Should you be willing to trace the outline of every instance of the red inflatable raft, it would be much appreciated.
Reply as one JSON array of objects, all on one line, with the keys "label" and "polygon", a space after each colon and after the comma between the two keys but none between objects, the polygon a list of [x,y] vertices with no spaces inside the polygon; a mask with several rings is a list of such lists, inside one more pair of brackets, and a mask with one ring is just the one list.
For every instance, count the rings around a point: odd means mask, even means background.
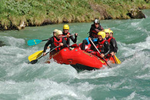
[{"label": "red inflatable raft", "polygon": [[[62,64],[68,64],[72,66],[76,69],[83,70],[88,70],[99,69],[103,67],[105,65],[107,66],[106,62],[104,60],[99,58],[99,57],[96,56],[86,52],[86,51],[81,50],[80,47],[75,44],[70,47],[67,47],[52,55],[51,55],[50,59],[53,58],[57,63]],[[107,63],[111,64],[109,63],[115,63],[114,59],[111,57],[107,59],[104,59],[108,62]]]}]

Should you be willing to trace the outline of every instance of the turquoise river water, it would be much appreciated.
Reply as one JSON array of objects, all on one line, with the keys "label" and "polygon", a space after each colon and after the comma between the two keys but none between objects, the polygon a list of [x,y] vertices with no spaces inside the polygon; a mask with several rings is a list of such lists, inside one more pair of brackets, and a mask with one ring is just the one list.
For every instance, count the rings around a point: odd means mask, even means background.
[{"label": "turquoise river water", "polygon": [[[0,31],[0,39],[3,43],[3,46],[0,47],[0,100],[150,100],[150,10],[146,10],[142,11],[146,14],[146,19],[112,20],[102,20],[101,25],[105,28],[111,28],[114,32],[114,36],[117,41],[119,49],[117,55],[117,57],[121,60],[122,64],[118,65],[110,65],[114,68],[109,68],[105,67],[103,69],[92,71],[87,71],[77,72],[74,68],[69,65],[60,65],[53,61],[49,64],[44,63],[49,56],[42,57],[36,64],[28,64],[28,56],[39,50],[43,50],[44,44],[47,42],[42,42],[39,44],[31,47],[27,45],[27,41],[31,39],[39,39],[41,40],[46,39],[52,36],[52,32],[55,28],[62,29],[64,24],[58,24],[45,26],[35,27],[27,27],[23,30],[19,31],[14,30],[10,31]],[[88,32],[90,28],[91,23],[69,23],[71,33],[78,32],[78,39],[77,43],[81,43],[84,38],[88,36],[87,32]]]}]

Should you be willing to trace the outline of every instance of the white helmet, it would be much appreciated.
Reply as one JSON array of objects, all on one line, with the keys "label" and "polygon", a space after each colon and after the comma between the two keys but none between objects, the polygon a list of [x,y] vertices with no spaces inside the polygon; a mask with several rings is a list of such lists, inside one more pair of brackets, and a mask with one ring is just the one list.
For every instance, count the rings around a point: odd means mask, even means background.
[{"label": "white helmet", "polygon": [[54,29],[53,33],[56,33],[58,30],[59,29]]},{"label": "white helmet", "polygon": [[99,19],[95,19],[94,22],[94,23],[98,23],[99,24],[100,23]]},{"label": "white helmet", "polygon": [[63,34],[61,30],[57,30],[56,32],[56,36]]}]

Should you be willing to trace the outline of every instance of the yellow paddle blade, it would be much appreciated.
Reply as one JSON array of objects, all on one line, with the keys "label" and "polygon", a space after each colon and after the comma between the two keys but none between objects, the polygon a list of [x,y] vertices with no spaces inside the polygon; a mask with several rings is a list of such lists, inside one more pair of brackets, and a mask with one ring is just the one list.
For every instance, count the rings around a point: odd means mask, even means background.
[{"label": "yellow paddle blade", "polygon": [[114,58],[115,56],[115,60],[117,64],[121,64],[121,62],[117,57],[115,54]]},{"label": "yellow paddle blade", "polygon": [[42,55],[43,51],[44,50],[39,50],[41,51],[38,51],[28,57],[28,59],[30,62],[34,60],[35,60]]}]

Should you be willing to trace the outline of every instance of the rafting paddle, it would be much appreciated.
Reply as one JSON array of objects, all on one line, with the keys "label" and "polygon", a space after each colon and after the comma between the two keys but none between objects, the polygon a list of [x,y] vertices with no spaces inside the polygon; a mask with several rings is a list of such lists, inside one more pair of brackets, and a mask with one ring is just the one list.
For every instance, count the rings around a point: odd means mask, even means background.
[{"label": "rafting paddle", "polygon": [[31,39],[33,40],[28,40],[27,42],[28,46],[31,46],[36,45],[42,42],[43,41],[47,41],[48,39],[43,40],[35,39]]},{"label": "rafting paddle", "polygon": [[115,63],[117,64],[121,64],[121,62],[117,57],[116,55],[112,57],[115,59]]},{"label": "rafting paddle", "polygon": [[[90,40],[90,41],[97,51],[101,54],[101,53],[95,45],[91,39]],[[101,58],[105,61],[109,68],[111,68],[107,62],[104,58],[105,57]]]},{"label": "rafting paddle", "polygon": [[[43,54],[43,50],[39,50],[41,51],[38,51],[28,57],[29,63],[34,64],[41,58],[43,57],[42,52]],[[60,46],[56,46],[56,47],[51,50],[51,51],[46,53],[46,55],[54,50]],[[42,55],[42,56],[41,57],[41,55]]]},{"label": "rafting paddle", "polygon": [[29,62],[30,62],[37,59],[38,58],[42,55],[43,51],[44,50],[39,50],[41,51],[38,51],[33,54],[29,56],[28,57]]}]

